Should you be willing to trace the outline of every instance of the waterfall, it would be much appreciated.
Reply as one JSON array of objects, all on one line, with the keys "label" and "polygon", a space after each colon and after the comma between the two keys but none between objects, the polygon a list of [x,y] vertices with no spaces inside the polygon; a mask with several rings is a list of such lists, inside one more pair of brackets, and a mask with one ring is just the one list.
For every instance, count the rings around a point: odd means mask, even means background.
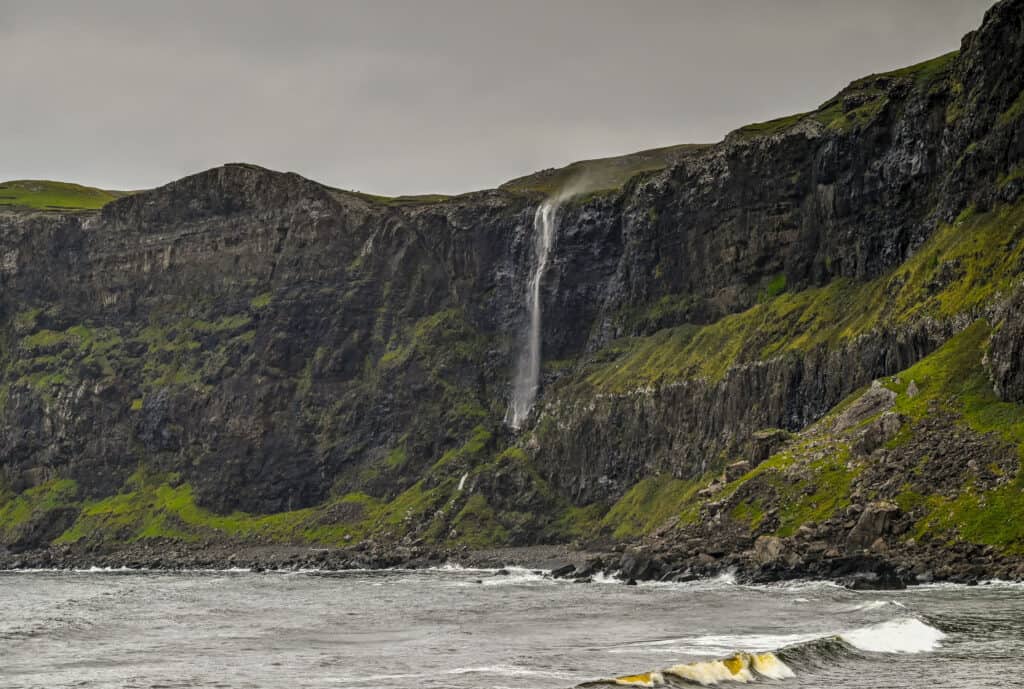
[{"label": "waterfall", "polygon": [[560,194],[544,201],[536,210],[533,223],[534,235],[534,262],[526,293],[526,304],[529,320],[529,327],[524,348],[519,357],[511,401],[506,418],[507,423],[515,430],[520,429],[530,412],[537,396],[541,366],[541,330],[542,326],[541,283],[548,264],[550,250],[553,244],[557,220],[557,210],[567,196]]}]

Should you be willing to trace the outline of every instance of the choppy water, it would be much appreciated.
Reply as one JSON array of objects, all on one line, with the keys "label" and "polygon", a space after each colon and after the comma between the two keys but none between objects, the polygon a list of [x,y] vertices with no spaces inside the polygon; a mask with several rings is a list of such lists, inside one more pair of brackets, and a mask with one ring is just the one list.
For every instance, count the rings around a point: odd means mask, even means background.
[{"label": "choppy water", "polygon": [[[626,586],[612,582],[585,585],[551,581],[519,569],[504,577],[485,570],[420,572],[290,573],[0,573],[0,687],[262,687],[567,688],[589,680],[633,674],[634,685],[690,686],[682,677],[723,684],[743,680],[789,687],[896,688],[967,688],[1024,686],[1024,587],[1002,584],[975,587],[937,586],[882,593],[851,592],[828,584],[808,583],[760,587],[739,586],[724,579],[686,584]],[[776,662],[743,655],[724,663],[693,664],[731,657],[736,652],[776,651]]]}]

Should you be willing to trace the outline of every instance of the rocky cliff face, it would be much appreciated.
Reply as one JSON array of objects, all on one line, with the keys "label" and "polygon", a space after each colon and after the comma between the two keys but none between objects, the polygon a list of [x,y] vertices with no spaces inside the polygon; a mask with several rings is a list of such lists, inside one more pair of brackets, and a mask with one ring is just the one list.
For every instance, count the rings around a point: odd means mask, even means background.
[{"label": "rocky cliff face", "polygon": [[[542,196],[509,188],[441,200],[383,199],[336,190],[300,177],[236,163],[109,203],[99,212],[0,214],[0,358],[0,494],[12,523],[1,533],[7,542],[38,543],[53,539],[238,536],[237,524],[215,520],[232,512],[293,515],[274,537],[317,541],[377,535],[472,543],[572,537],[596,519],[615,529],[613,503],[653,476],[694,483],[738,459],[761,461],[775,449],[760,447],[767,427],[799,432],[871,380],[908,369],[979,318],[1003,321],[987,348],[992,383],[1005,400],[1022,401],[1019,303],[1003,303],[1021,273],[1018,214],[1024,149],[1024,0],[1003,0],[955,53],[913,67],[859,80],[813,112],[739,129],[715,146],[691,149],[664,170],[638,174],[617,190],[581,195],[564,206],[543,293],[544,390],[528,427],[516,437],[502,424],[524,323],[526,280],[532,266],[532,216]],[[185,512],[166,496],[196,501]]]}]

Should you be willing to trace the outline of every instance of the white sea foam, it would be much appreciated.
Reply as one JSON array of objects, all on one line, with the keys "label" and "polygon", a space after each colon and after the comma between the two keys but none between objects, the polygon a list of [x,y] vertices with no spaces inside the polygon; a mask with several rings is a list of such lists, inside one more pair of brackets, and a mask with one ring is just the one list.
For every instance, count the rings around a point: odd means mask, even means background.
[{"label": "white sea foam", "polygon": [[463,675],[472,674],[495,675],[507,677],[544,677],[556,679],[570,679],[574,676],[567,673],[548,670],[540,670],[505,664],[475,666],[454,668],[443,672],[448,675]]},{"label": "white sea foam", "polygon": [[879,653],[912,654],[934,651],[946,636],[943,632],[915,618],[903,618],[884,622],[840,634],[840,638],[851,645],[863,651]]},{"label": "white sea foam", "polygon": [[550,583],[554,583],[558,581],[548,576],[541,570],[535,570],[519,567],[506,567],[507,574],[500,574],[494,573],[489,577],[481,580],[484,586],[503,586],[528,584],[541,582]]},{"label": "white sea foam", "polygon": [[890,607],[907,608],[904,604],[894,600],[872,600],[852,608],[851,612],[876,610]]}]

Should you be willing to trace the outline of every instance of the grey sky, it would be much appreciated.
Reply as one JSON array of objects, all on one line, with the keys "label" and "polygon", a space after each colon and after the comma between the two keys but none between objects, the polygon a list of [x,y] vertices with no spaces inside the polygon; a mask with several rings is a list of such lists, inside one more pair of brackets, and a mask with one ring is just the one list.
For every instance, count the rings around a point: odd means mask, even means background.
[{"label": "grey sky", "polygon": [[111,188],[145,188],[225,162],[244,161],[297,172],[332,185],[387,194],[465,191],[494,186],[515,176],[577,160],[677,143],[715,141],[737,126],[815,107],[854,78],[920,61],[956,49],[963,34],[979,25],[990,0],[552,0],[406,0],[304,0],[48,1],[0,0],[0,179],[58,178]]}]

